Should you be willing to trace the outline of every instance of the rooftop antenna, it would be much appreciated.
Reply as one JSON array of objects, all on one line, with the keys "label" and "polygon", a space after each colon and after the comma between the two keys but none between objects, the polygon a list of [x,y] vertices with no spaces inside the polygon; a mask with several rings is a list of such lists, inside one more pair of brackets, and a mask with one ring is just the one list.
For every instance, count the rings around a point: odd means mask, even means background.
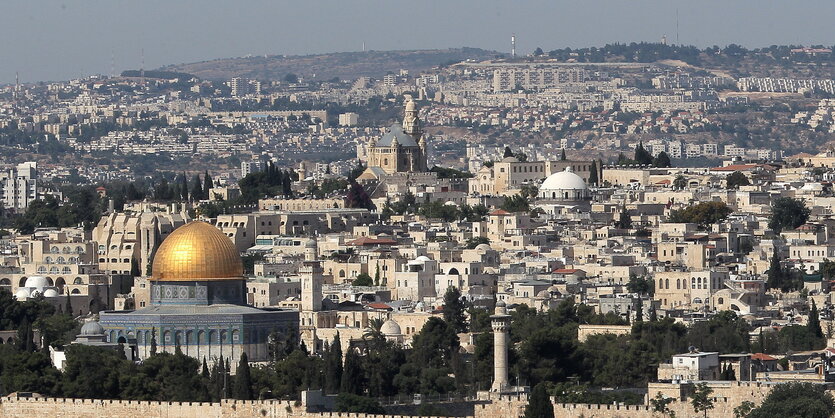
[{"label": "rooftop antenna", "polygon": [[115,52],[112,48],[111,53],[111,78],[115,78]]},{"label": "rooftop antenna", "polygon": [[364,40],[362,43],[362,52],[366,52],[366,44]]},{"label": "rooftop antenna", "polygon": [[141,56],[140,75],[141,82],[144,86],[145,82],[144,63],[144,48],[141,48]]},{"label": "rooftop antenna", "polygon": [[512,58],[516,59],[516,40],[515,33],[512,33],[511,40],[512,47],[511,54]]},{"label": "rooftop antenna", "polygon": [[679,36],[679,19],[678,8],[676,8],[676,45],[680,45]]}]

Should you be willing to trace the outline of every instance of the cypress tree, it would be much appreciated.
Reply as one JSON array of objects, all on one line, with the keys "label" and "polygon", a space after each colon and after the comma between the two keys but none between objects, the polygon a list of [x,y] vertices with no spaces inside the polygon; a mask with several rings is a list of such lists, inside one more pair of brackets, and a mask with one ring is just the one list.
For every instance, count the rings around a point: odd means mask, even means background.
[{"label": "cypress tree", "polygon": [[180,193],[180,197],[182,201],[188,201],[188,187],[187,180],[185,172],[183,172],[180,177],[180,182],[179,180],[180,187],[179,191]]},{"label": "cypress tree", "polygon": [[539,383],[534,388],[529,398],[529,402],[525,409],[524,414],[524,418],[554,418],[554,410],[546,389],[545,383]]},{"label": "cypress tree", "polygon": [[564,161],[567,160],[567,156],[564,147],[561,151],[561,155],[560,160]]},{"label": "cypress tree", "polygon": [[589,184],[592,185],[596,186],[597,185],[599,181],[598,176],[598,171],[596,161],[592,160],[590,167],[590,172],[588,180]]},{"label": "cypress tree", "polygon": [[657,314],[655,306],[654,302],[653,304],[652,302],[650,306],[649,321],[652,322],[657,322],[658,318],[657,319]]},{"label": "cypress tree", "polygon": [[194,174],[192,181],[192,184],[190,196],[192,201],[196,201],[201,199],[203,195],[203,188],[198,174]]},{"label": "cypress tree", "polygon": [[205,171],[204,175],[204,179],[203,198],[205,199],[209,199],[210,197],[210,190],[214,187],[214,183],[211,177],[208,172],[209,171]]},{"label": "cypress tree", "polygon": [[20,350],[29,352],[34,351],[33,337],[31,324],[27,317],[24,316],[18,327],[17,338],[17,345]]},{"label": "cypress tree", "polygon": [[340,393],[348,393],[358,395],[363,395],[363,371],[359,355],[353,350],[349,348],[346,353],[345,358],[344,372],[343,373],[340,388]]},{"label": "cypress tree", "polygon": [[253,399],[252,392],[252,384],[247,355],[244,351],[241,355],[236,377],[235,380],[235,395],[236,399],[245,400],[249,400]]},{"label": "cypress tree", "polygon": [[807,323],[807,326],[811,333],[818,339],[823,339],[824,335],[820,323],[820,319],[816,305],[813,299],[812,301],[812,305]]},{"label": "cypress tree", "polygon": [[779,254],[778,253],[776,245],[774,248],[772,257],[770,261],[769,269],[767,275],[767,288],[772,289],[781,288],[783,280],[783,271],[780,262]]},{"label": "cypress tree", "polygon": [[69,294],[67,294],[66,309],[66,313],[74,317],[73,308],[71,302],[71,298]]},{"label": "cypress tree", "polygon": [[203,358],[201,375],[203,378],[208,380],[210,377],[209,369],[208,368],[206,359],[205,357]]},{"label": "cypress tree", "polygon": [[156,355],[157,351],[157,345],[155,333],[155,329],[152,328],[151,342],[150,349],[151,356],[152,356]]},{"label": "cypress tree", "polygon": [[334,337],[334,339],[330,346],[326,361],[326,366],[327,372],[325,378],[326,391],[329,393],[336,393],[339,391],[343,373],[342,355],[341,344],[339,337],[339,332]]}]

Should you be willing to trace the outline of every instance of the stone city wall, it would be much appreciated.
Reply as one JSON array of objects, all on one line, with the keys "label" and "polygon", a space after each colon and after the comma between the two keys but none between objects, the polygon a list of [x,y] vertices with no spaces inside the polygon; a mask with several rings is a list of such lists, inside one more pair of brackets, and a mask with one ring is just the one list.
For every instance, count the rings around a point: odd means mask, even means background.
[{"label": "stone city wall", "polygon": [[306,412],[303,406],[297,402],[273,400],[256,401],[225,400],[218,403],[135,401],[27,397],[9,396],[0,399],[0,416],[7,418],[51,417],[94,418],[106,417],[117,418],[248,418],[253,417],[284,418],[409,418],[403,416],[348,413],[314,413]]}]

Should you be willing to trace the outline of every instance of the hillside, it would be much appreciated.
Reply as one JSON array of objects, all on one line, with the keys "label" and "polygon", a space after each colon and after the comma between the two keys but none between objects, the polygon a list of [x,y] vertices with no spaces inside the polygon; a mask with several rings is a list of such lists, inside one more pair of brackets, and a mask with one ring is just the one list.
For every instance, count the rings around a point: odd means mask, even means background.
[{"label": "hillside", "polygon": [[401,69],[407,69],[413,72],[425,70],[439,65],[457,62],[469,59],[482,60],[496,57],[499,53],[476,48],[466,48],[435,50],[381,51],[330,53],[326,54],[301,56],[259,56],[219,59],[200,62],[165,66],[158,70],[189,73],[204,79],[215,80],[225,80],[237,76],[261,80],[279,80],[292,73],[308,79],[314,77],[319,80],[327,80],[336,77],[345,80],[351,80],[361,76],[380,77],[390,72],[396,73]]}]

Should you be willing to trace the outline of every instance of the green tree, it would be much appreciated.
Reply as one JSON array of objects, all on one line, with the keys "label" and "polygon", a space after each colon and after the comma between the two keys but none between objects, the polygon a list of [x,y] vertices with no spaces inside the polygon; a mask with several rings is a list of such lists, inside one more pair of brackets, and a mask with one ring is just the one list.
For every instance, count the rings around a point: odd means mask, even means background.
[{"label": "green tree", "polygon": [[770,289],[780,289],[784,287],[784,283],[786,280],[786,273],[782,266],[777,247],[774,245],[772,256],[769,262],[769,268],[767,274],[766,286]]},{"label": "green tree", "polygon": [[566,153],[564,147],[561,151],[560,161],[566,161],[567,159]]},{"label": "green tree", "polygon": [[734,418],[744,418],[748,417],[752,410],[754,409],[755,405],[753,402],[746,400],[742,402],[737,406],[733,410]]},{"label": "green tree", "polygon": [[809,383],[796,383],[792,382],[774,386],[760,406],[752,410],[746,417],[751,418],[794,417],[801,418],[822,418],[831,417],[835,412],[835,403],[824,385],[820,385]]},{"label": "green tree", "polygon": [[742,172],[738,171],[734,171],[734,172],[726,176],[726,185],[728,189],[737,189],[741,186],[746,186],[750,185],[750,181]]},{"label": "green tree", "polygon": [[250,369],[246,352],[242,352],[235,378],[235,398],[242,400],[253,400],[252,383]]},{"label": "green tree", "polygon": [[525,418],[554,418],[554,409],[547,391],[545,382],[536,385],[529,396],[528,403],[523,414]]},{"label": "green tree", "polygon": [[490,239],[486,237],[482,237],[478,236],[480,237],[472,237],[466,240],[465,247],[468,249],[475,249],[478,245],[485,244],[489,245],[490,243]]},{"label": "green tree", "polygon": [[682,190],[686,188],[687,186],[687,180],[684,176],[679,174],[675,178],[672,184],[673,188],[677,190]]},{"label": "green tree", "polygon": [[360,357],[355,350],[347,349],[345,356],[345,361],[340,388],[340,393],[345,393],[357,395],[363,395],[365,385],[364,376]]},{"label": "green tree", "polygon": [[774,200],[771,205],[772,213],[769,220],[768,226],[778,233],[785,229],[794,229],[807,222],[810,215],[810,211],[802,200],[789,197],[781,197]]},{"label": "green tree", "polygon": [[651,154],[644,148],[642,142],[639,143],[635,150],[634,156],[634,160],[637,164],[646,165],[651,165],[653,162],[653,158]]},{"label": "green tree", "polygon": [[656,396],[650,400],[650,405],[653,411],[662,415],[665,415],[671,418],[675,418],[675,413],[669,408],[669,404],[673,402],[675,399],[671,397],[664,396],[661,392],[658,392]]},{"label": "green tree", "polygon": [[821,339],[821,340],[825,338],[821,326],[819,313],[814,300],[812,300],[812,304],[808,318],[807,325],[811,334],[816,338]]},{"label": "green tree", "polygon": [[510,147],[506,146],[505,145],[503,156],[503,158],[513,157],[513,152]]},{"label": "green tree", "polygon": [[530,212],[530,204],[526,198],[520,194],[517,194],[512,196],[505,196],[502,204],[500,208],[508,212],[514,213],[515,212]]},{"label": "green tree", "polygon": [[723,202],[704,202],[679,210],[675,210],[670,213],[669,222],[674,223],[693,223],[697,224],[702,228],[707,228],[709,225],[717,223],[725,219],[733,211]]},{"label": "green tree", "polygon": [[669,156],[666,152],[662,151],[653,159],[652,164],[654,167],[663,168],[667,168],[672,166],[671,160]]},{"label": "green tree", "polygon": [[374,281],[369,274],[365,273],[361,273],[356,276],[356,278],[352,281],[352,285],[357,286],[372,286],[374,285]]},{"label": "green tree", "polygon": [[343,367],[341,343],[338,332],[325,353],[324,382],[324,388],[326,393],[338,393],[341,383],[343,372]]},{"label": "green tree", "polygon": [[708,411],[714,408],[714,402],[712,397],[713,389],[709,387],[706,383],[700,383],[695,386],[694,391],[691,397],[691,403],[696,413],[703,412],[706,418]]},{"label": "green tree", "polygon": [[384,415],[386,412],[376,400],[370,398],[349,393],[341,393],[336,397],[335,410],[338,412],[342,412],[364,414]]},{"label": "green tree", "polygon": [[467,325],[464,313],[465,309],[460,290],[454,286],[449,286],[444,295],[444,301],[443,316],[445,321],[458,333],[463,333],[467,331]]},{"label": "green tree", "polygon": [[615,223],[615,227],[621,229],[632,229],[632,220],[627,209],[624,204],[621,209],[618,220]]},{"label": "green tree", "polygon": [[654,293],[654,280],[643,276],[639,276],[631,275],[627,284],[627,290],[631,293],[637,293],[641,295],[648,295],[652,296]]},{"label": "green tree", "polygon": [[588,179],[588,183],[593,186],[597,186],[599,182],[599,178],[597,164],[595,160],[592,160],[591,164],[590,165],[590,171]]}]

